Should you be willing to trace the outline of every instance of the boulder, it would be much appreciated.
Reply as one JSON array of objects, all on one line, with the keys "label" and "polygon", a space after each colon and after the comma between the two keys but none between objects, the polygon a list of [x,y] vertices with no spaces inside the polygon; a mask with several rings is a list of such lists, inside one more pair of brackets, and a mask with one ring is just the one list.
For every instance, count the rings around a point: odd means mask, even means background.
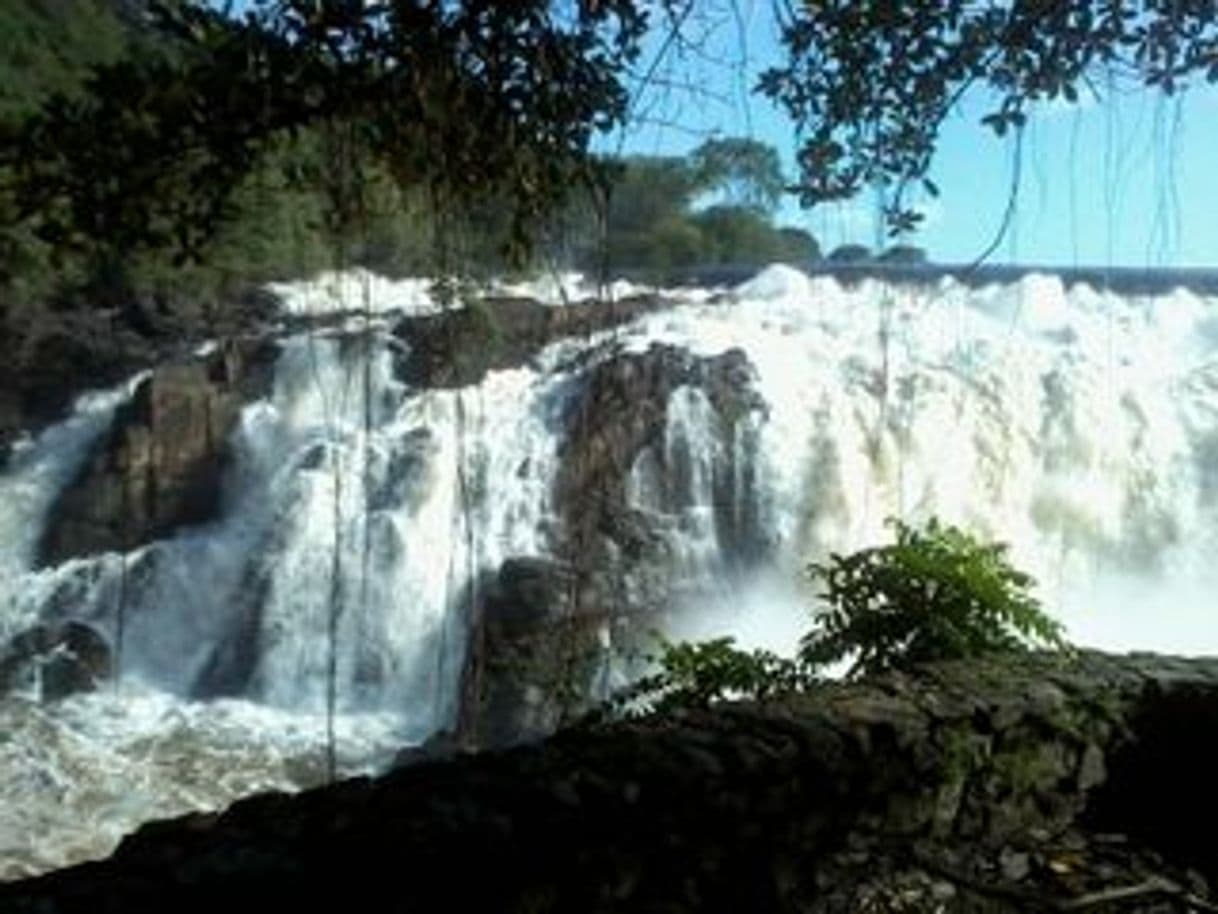
[{"label": "boulder", "polygon": [[37,624],[11,639],[0,653],[0,695],[17,690],[33,691],[43,701],[57,700],[76,693],[92,691],[111,676],[111,653],[109,644],[94,628],[80,621],[70,620],[66,622]]},{"label": "boulder", "polygon": [[[579,390],[567,405],[554,500],[564,525],[559,552],[588,579],[582,591],[585,595],[614,590],[616,606],[627,613],[663,605],[667,531],[683,507],[688,485],[688,461],[667,458],[664,445],[671,399],[677,388],[690,387],[702,391],[719,420],[714,433],[720,443],[713,466],[714,524],[724,553],[745,564],[755,561],[765,550],[748,465],[737,466],[742,453],[734,445],[739,426],[747,416],[764,416],[766,405],[752,385],[754,371],[743,351],[735,348],[715,357],[698,357],[679,347],[656,343],[643,352],[613,352],[584,370]],[[628,501],[628,485],[633,467],[645,452],[652,457],[660,489],[652,512],[640,511]],[[638,592],[638,598],[621,603],[623,581]]]},{"label": "boulder", "polygon": [[51,520],[43,535],[39,552],[40,565],[53,565],[75,557],[113,550],[129,550],[162,536],[180,526],[213,520],[220,506],[222,473],[227,459],[227,440],[245,403],[267,392],[276,346],[263,340],[227,343],[200,357],[156,369],[140,384],[132,398],[117,411],[108,436],[104,436],[74,482],[61,493],[49,515]]},{"label": "boulder", "polygon": [[495,297],[476,300],[471,305],[440,314],[405,317],[396,326],[394,334],[407,345],[396,361],[398,378],[412,386],[435,388],[461,387],[478,383],[488,371],[519,367],[547,345],[564,338],[590,335],[628,322],[649,311],[672,307],[672,303],[656,296],[634,296],[618,301],[586,301],[564,306],[550,306],[525,298]]},{"label": "boulder", "polygon": [[574,591],[578,583],[571,567],[560,561],[537,557],[513,557],[503,562],[497,572],[486,576],[479,591],[463,677],[459,730],[460,744],[472,748],[496,748],[540,739],[587,711],[595,693],[594,679],[604,660],[603,628],[608,617]]}]

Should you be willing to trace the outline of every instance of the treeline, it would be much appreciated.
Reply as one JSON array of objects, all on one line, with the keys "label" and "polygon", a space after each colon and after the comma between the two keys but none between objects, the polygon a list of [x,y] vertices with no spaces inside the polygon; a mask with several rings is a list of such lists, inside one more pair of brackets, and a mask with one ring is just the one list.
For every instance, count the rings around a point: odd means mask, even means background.
[{"label": "treeline", "polygon": [[[478,277],[546,265],[595,273],[628,271],[658,278],[698,265],[812,260],[820,256],[816,241],[804,230],[776,226],[774,217],[785,183],[776,151],[752,140],[714,139],[687,156],[606,159],[600,188],[569,201],[549,223],[524,263],[511,250],[509,218],[493,199],[449,213],[424,187],[410,193],[360,154],[342,124],[333,130],[311,129],[284,136],[238,188],[195,258],[156,249],[113,249],[102,236],[88,243],[42,236],[22,215],[22,202],[6,191],[6,176],[0,168],[0,316],[10,324],[37,313],[39,303],[66,309],[80,304],[117,308],[137,300],[171,302],[184,296],[219,299],[236,287],[308,274],[339,265],[361,265],[392,276],[460,272]],[[175,54],[173,41],[148,27],[140,0],[13,0],[0,10],[0,130],[0,139],[13,136],[53,96],[71,103],[88,80],[91,67],[133,55]]]}]

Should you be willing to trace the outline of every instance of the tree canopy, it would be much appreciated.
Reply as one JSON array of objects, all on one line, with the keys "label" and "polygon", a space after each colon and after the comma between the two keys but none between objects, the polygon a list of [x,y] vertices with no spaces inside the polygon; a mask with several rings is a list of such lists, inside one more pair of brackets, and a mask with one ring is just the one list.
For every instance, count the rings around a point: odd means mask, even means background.
[{"label": "tree canopy", "polygon": [[[317,214],[337,230],[367,212],[370,186],[392,188],[396,198],[436,209],[468,211],[493,200],[506,209],[503,248],[520,256],[578,188],[604,189],[608,181],[592,139],[628,116],[631,83],[648,28],[680,29],[698,0],[557,0],[430,2],[419,0],[251,0],[240,16],[227,16],[203,0],[23,0],[5,14],[16,21],[64,9],[108,9],[123,26],[89,30],[97,48],[50,80],[11,87],[0,99],[0,215],[56,252],[102,247],[129,257],[136,250],[173,248],[182,259],[200,259],[255,177],[276,162],[272,180],[325,197]],[[1213,3],[1093,0],[830,0],[777,6],[784,59],[763,75],[756,90],[790,113],[797,127],[799,175],[791,182],[778,180],[772,151],[746,140],[721,140],[704,146],[697,169],[721,182],[727,213],[743,227],[747,210],[769,210],[788,183],[806,207],[850,196],[865,186],[887,188],[885,214],[894,233],[917,226],[917,196],[938,193],[927,177],[943,121],[971,90],[994,104],[982,121],[999,134],[1020,130],[1035,103],[1060,97],[1072,102],[1089,81],[1118,79],[1172,94],[1194,79],[1218,80],[1218,16]],[[121,53],[132,32],[159,36],[138,53]],[[672,244],[690,239],[689,225],[673,225]],[[28,54],[57,54],[34,41]]]},{"label": "tree canopy", "polygon": [[39,236],[61,247],[105,239],[124,250],[170,245],[193,257],[225,216],[233,191],[283,139],[315,127],[333,137],[330,216],[341,223],[359,203],[363,163],[373,163],[402,187],[423,188],[438,200],[470,202],[498,194],[512,209],[513,239],[523,245],[538,218],[563,199],[568,188],[594,181],[588,150],[592,133],[618,122],[628,101],[621,72],[635,57],[646,19],[630,0],[555,5],[543,0],[515,3],[354,3],[341,0],[257,0],[241,19],[228,18],[203,3],[149,1],[148,25],[166,37],[164,53],[127,56],[95,67],[79,95],[57,94],[18,129],[6,131],[1,161],[18,214],[32,220]]},{"label": "tree canopy", "polygon": [[918,187],[933,197],[939,192],[927,178],[942,124],[971,90],[993,102],[981,121],[1000,136],[1021,129],[1035,103],[1057,99],[1076,103],[1081,91],[1099,81],[1118,80],[1172,94],[1196,79],[1218,82],[1218,6],[1211,0],[1184,3],[1155,0],[903,0],[822,0],[816,3],[780,4],[785,61],[762,75],[759,91],[785,108],[800,130],[798,194],[804,206],[851,197],[862,188],[880,186],[891,190],[884,214],[894,234],[915,227],[921,217],[910,204],[911,190]]}]

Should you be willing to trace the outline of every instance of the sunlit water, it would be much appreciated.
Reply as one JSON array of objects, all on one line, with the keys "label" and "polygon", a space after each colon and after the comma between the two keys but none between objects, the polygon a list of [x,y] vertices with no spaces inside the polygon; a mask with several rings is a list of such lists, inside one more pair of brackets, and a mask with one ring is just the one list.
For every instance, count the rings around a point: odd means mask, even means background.
[{"label": "sunlit water", "polygon": [[[678,304],[599,337],[556,344],[531,363],[460,391],[410,391],[392,375],[393,340],[377,325],[369,349],[354,335],[299,336],[285,341],[270,396],[247,407],[231,441],[233,458],[220,519],[124,556],[101,555],[35,571],[35,547],[57,493],[70,481],[135,383],[82,399],[72,416],[19,447],[0,484],[0,636],[7,638],[40,618],[79,617],[110,634],[122,595],[127,629],[121,683],[113,690],[42,707],[19,695],[0,700],[0,877],[10,877],[108,853],[121,835],[147,819],[220,806],[254,790],[298,788],[321,778],[330,607],[338,605],[339,757],[344,773],[378,769],[402,744],[416,742],[454,720],[470,583],[509,556],[547,554],[557,518],[553,495],[564,409],[577,384],[570,359],[614,338],[629,351],[664,341],[710,357],[740,347],[755,370],[753,384],[767,409],[742,417],[730,442],[720,435],[713,406],[702,390],[680,387],[670,401],[662,450],[642,453],[631,471],[627,497],[642,511],[671,513],[673,575],[689,584],[674,635],[736,634],[743,643],[790,651],[812,603],[800,573],[809,560],[885,539],[885,518],[938,516],[1011,543],[1014,562],[1037,575],[1042,599],[1079,642],[1108,648],[1218,654],[1213,602],[1218,550],[1218,305],[1183,290],[1150,299],[1103,294],[1046,276],[972,290],[950,279],[899,288],[868,280],[849,286],[774,266],[725,296],[687,290]],[[291,314],[369,310],[377,319],[436,310],[428,283],[352,275],[279,288]],[[189,700],[218,651],[238,634],[254,600],[261,606],[257,656],[241,700]],[[770,560],[740,578],[716,533],[715,514],[727,510],[758,516],[772,550]],[[733,490],[750,504],[716,504],[711,477],[729,447],[754,484]],[[589,292],[559,276],[499,290],[562,304]],[[661,503],[658,467],[686,462],[681,504]]]}]

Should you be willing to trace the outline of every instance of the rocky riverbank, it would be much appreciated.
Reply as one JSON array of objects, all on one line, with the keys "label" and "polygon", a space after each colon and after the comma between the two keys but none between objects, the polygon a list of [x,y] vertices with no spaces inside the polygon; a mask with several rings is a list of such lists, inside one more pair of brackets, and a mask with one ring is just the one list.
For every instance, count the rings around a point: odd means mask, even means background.
[{"label": "rocky riverbank", "polygon": [[140,829],[111,859],[0,888],[0,907],[13,913],[213,911],[272,902],[283,909],[375,898],[382,910],[929,912],[1096,910],[1151,911],[1213,910],[1207,887],[1218,879],[1218,858],[1208,837],[1218,800],[1210,770],[1218,739],[1218,662],[1087,654],[1071,660],[1043,656],[950,663],[854,685],[836,685],[766,705],[732,705],[670,717],[575,728],[543,743],[500,753],[452,757],[293,796],[269,795],[243,801],[222,814],[193,816]]}]

